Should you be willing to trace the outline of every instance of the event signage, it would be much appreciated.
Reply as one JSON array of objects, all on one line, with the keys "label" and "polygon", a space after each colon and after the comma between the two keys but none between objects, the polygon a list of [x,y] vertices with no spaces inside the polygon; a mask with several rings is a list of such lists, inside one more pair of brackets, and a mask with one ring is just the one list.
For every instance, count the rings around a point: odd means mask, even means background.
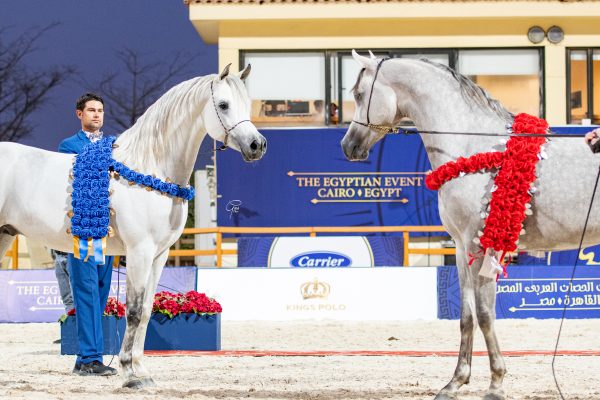
[{"label": "event signage", "polygon": [[233,152],[222,152],[217,155],[217,181],[218,185],[217,218],[219,226],[342,226],[395,225],[440,225],[437,209],[437,193],[425,189],[424,178],[430,166],[420,138],[416,135],[403,137],[387,137],[373,148],[368,161],[362,162],[350,162],[343,155],[340,144],[346,129],[268,129],[260,131],[268,140],[269,150],[261,160],[253,163],[251,169]]},{"label": "event signage", "polygon": [[321,236],[317,237],[266,237],[246,237],[238,239],[238,267],[307,268],[333,268],[354,267],[399,266],[403,265],[404,246],[402,237],[328,236]]},{"label": "event signage", "polygon": [[198,292],[205,292],[208,296],[217,298],[223,307],[222,320],[260,320],[275,321],[332,319],[337,320],[370,321],[390,321],[423,319],[428,320],[436,320],[436,268],[249,268],[231,269],[203,268],[198,270]]},{"label": "event signage", "polygon": [[[41,270],[8,270],[0,271],[0,322],[56,322],[65,311],[56,279],[54,269],[45,269]],[[176,268],[165,268],[158,285],[157,291],[165,290],[186,292],[195,289],[196,267],[178,267]],[[126,293],[126,284],[125,269],[113,270],[110,296],[118,296],[121,301],[125,301]]]},{"label": "event signage", "polygon": [[[555,318],[562,318],[564,312],[565,318],[600,318],[600,266],[581,266],[575,269],[575,276],[572,280],[573,266],[511,266],[507,269],[508,277],[499,279],[497,288],[496,314],[498,319],[507,318],[534,318],[538,319]],[[458,275],[455,267],[439,267],[438,272],[438,295],[439,299],[438,314],[439,319],[455,319],[460,317],[460,291],[458,285]]]}]

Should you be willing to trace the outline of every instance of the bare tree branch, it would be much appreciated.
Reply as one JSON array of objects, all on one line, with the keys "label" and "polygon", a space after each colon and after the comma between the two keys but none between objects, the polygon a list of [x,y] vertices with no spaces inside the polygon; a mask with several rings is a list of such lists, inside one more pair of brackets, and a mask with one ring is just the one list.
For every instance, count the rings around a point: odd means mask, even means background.
[{"label": "bare tree branch", "polygon": [[167,84],[174,79],[185,73],[188,66],[196,57],[179,53],[174,54],[171,62],[167,64],[163,61],[147,60],[145,56],[133,49],[125,48],[117,52],[117,57],[122,63],[122,70],[120,74],[113,73],[105,76],[95,85],[87,85],[95,88],[106,98],[109,105],[107,114],[108,118],[117,128],[125,130],[132,126],[146,110],[167,88]]},{"label": "bare tree branch", "polygon": [[74,68],[63,66],[53,66],[43,71],[34,71],[27,65],[25,60],[28,55],[36,51],[35,43],[45,34],[59,24],[51,24],[45,27],[37,29],[29,33],[22,34],[15,39],[6,43],[3,39],[8,29],[0,29],[0,141],[17,141],[30,133],[33,128],[28,119],[32,114],[46,103],[52,90],[74,74]]}]

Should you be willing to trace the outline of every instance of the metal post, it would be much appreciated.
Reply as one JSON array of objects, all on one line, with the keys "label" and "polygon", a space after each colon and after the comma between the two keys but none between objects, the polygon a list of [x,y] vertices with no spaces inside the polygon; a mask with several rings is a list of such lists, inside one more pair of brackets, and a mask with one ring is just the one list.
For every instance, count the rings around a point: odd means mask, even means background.
[{"label": "metal post", "polygon": [[18,259],[18,235],[15,235],[15,238],[13,242],[12,248],[12,252],[11,257],[12,255],[12,269],[18,269],[19,260]]},{"label": "metal post", "polygon": [[406,267],[410,266],[409,265],[409,232],[404,230],[403,235],[403,245],[404,249],[403,254],[403,265]]},{"label": "metal post", "polygon": [[222,233],[217,231],[216,236],[216,243],[217,263],[217,267],[222,267],[222,256],[223,252],[222,247]]}]

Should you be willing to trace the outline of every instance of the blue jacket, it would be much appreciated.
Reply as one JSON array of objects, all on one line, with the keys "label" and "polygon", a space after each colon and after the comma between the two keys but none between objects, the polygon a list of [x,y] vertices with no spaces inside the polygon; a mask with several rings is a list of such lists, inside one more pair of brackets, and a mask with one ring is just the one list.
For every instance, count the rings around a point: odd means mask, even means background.
[{"label": "blue jacket", "polygon": [[80,130],[74,135],[63,140],[59,145],[58,152],[62,153],[75,154],[79,154],[84,147],[91,142],[82,130]]}]

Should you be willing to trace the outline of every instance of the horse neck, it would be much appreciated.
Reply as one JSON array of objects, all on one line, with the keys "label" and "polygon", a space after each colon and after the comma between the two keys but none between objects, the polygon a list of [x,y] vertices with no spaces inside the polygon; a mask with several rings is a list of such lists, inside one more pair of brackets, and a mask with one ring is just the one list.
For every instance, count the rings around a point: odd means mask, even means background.
[{"label": "horse neck", "polygon": [[206,134],[201,114],[206,102],[210,100],[210,76],[190,80],[174,87],[153,104],[138,120],[133,126],[122,134],[116,141],[117,147],[113,153],[115,160],[122,162],[130,168],[146,175],[155,175],[160,178],[164,179],[168,178],[179,185],[185,185],[189,182],[200,146]]},{"label": "horse neck", "polygon": [[[506,124],[510,122],[507,118],[510,114],[505,111],[499,112],[468,98],[462,92],[458,82],[451,74],[430,64],[421,61],[395,62],[391,61],[385,76],[395,90],[398,101],[398,117],[409,117],[420,131],[505,133]],[[498,144],[501,138],[463,135],[443,135],[421,134],[426,149],[433,168],[462,156],[468,156],[480,152],[493,151],[492,147]]]}]

